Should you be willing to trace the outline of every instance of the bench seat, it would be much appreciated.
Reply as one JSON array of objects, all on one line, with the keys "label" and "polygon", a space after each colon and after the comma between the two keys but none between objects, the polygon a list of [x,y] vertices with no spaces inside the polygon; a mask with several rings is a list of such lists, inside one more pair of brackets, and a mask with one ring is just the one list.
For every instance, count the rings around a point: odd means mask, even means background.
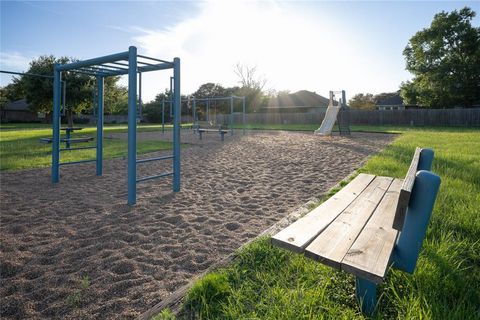
[{"label": "bench seat", "polygon": [[376,283],[382,282],[385,276],[398,232],[392,226],[399,193],[403,180],[365,174],[360,174],[339,192],[321,205],[271,238],[272,244],[303,254],[308,257],[333,267],[347,271]]},{"label": "bench seat", "polygon": [[[81,143],[93,141],[95,139],[92,137],[85,137],[83,138],[62,138],[61,137],[60,142],[77,143]],[[42,138],[41,137],[40,142],[47,144],[52,143],[54,139],[50,138]]]},{"label": "bench seat", "polygon": [[198,128],[197,130],[199,134],[199,139],[202,140],[202,134],[205,133],[211,132],[215,133],[219,133],[221,136],[221,141],[224,141],[224,136],[227,132],[228,134],[228,130],[223,129],[219,128],[215,129],[211,128]]}]

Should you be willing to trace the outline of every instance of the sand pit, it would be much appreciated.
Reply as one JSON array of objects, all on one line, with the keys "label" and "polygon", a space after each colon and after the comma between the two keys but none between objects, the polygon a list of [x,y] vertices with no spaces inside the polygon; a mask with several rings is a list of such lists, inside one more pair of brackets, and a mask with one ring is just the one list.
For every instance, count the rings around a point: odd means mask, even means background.
[{"label": "sand pit", "polygon": [[[62,167],[61,182],[56,186],[50,184],[50,168],[1,174],[0,289],[2,318],[115,319],[135,318],[214,263],[313,197],[318,197],[361,165],[368,156],[380,150],[394,138],[390,135],[374,134],[355,134],[351,137],[324,138],[308,133],[282,132],[251,132],[245,135],[226,136],[223,144],[218,134],[209,134],[201,141],[189,131],[182,133],[182,141],[193,145],[182,149],[182,190],[178,193],[171,192],[171,179],[153,180],[139,185],[136,207],[126,206],[126,160],[106,160],[104,177],[95,177],[94,164]],[[170,162],[154,162],[142,166],[138,171],[140,176],[169,171]],[[159,133],[138,134],[140,139],[155,139],[167,136]]]}]

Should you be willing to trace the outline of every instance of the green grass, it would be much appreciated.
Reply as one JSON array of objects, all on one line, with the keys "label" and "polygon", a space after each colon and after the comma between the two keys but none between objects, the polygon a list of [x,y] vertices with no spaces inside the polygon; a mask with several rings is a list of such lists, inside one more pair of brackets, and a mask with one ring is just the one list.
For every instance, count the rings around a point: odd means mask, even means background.
[{"label": "green grass", "polygon": [[[39,142],[40,138],[52,136],[51,126],[42,124],[24,124],[6,125],[2,124],[0,132],[0,170],[15,170],[47,167],[51,165],[51,145],[43,144]],[[127,139],[112,139],[104,138],[104,159],[109,159],[127,156]],[[160,150],[164,150],[173,148],[170,142],[154,140],[138,140],[137,145],[137,154],[143,154]],[[61,162],[95,159],[95,149],[88,150],[62,151],[61,156]],[[111,125],[104,128],[104,137],[108,137],[109,133],[117,133],[128,132],[127,125]],[[89,126],[73,134],[72,138],[88,136],[91,137],[96,137],[96,128]],[[161,125],[140,125],[136,132],[161,131]],[[72,145],[73,147],[94,146],[95,142],[89,143],[81,143]],[[171,130],[171,125],[166,129]],[[60,146],[64,148],[64,142]]]},{"label": "green grass", "polygon": [[[442,183],[414,276],[395,270],[389,270],[387,280],[379,288],[379,308],[373,318],[380,319],[480,319],[480,131],[465,129],[410,130],[398,137],[394,143],[379,154],[371,158],[360,171],[374,174],[401,177],[406,174],[415,146],[428,147],[435,149],[435,157],[432,170],[441,177]],[[232,265],[214,272],[199,280],[189,292],[179,318],[190,318],[194,315],[201,319],[364,319],[354,299],[354,277],[344,272],[338,271],[285,250],[270,246],[268,238],[262,238],[249,245],[239,252],[239,256]]]}]

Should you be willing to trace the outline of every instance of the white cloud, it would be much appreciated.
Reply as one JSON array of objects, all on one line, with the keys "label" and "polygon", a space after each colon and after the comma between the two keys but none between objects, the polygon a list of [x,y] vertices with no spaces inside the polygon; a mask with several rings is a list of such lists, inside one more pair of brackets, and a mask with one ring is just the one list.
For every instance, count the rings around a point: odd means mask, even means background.
[{"label": "white cloud", "polygon": [[[16,52],[0,52],[0,70],[18,72],[22,72],[27,70],[29,66],[29,63],[33,58],[25,56],[20,53]],[[5,86],[11,82],[13,76],[8,74],[0,73],[0,86]]]},{"label": "white cloud", "polygon": [[[256,65],[259,72],[267,78],[267,87],[279,90],[288,89],[293,91],[303,89],[314,91],[327,96],[329,90],[345,89],[351,95],[358,92],[372,92],[388,90],[397,79],[392,80],[390,76],[398,70],[393,70],[389,60],[382,56],[381,51],[370,47],[366,40],[356,34],[354,30],[348,30],[340,17],[333,17],[317,8],[314,12],[310,12],[306,6],[300,7],[292,3],[229,1],[213,1],[202,3],[198,14],[166,29],[148,30],[133,26],[128,30],[136,30],[141,33],[133,38],[137,44],[141,53],[163,59],[172,59],[176,56],[181,58],[182,78],[182,93],[193,93],[202,83],[215,82],[227,86],[236,85],[238,80],[233,70],[236,64]],[[155,94],[167,87],[169,74],[156,72],[144,75],[144,101],[152,100]]]},{"label": "white cloud", "polygon": [[28,69],[29,65],[29,62],[33,59],[30,57],[25,56],[20,53],[16,52],[0,52],[0,69],[5,70],[19,72]]}]

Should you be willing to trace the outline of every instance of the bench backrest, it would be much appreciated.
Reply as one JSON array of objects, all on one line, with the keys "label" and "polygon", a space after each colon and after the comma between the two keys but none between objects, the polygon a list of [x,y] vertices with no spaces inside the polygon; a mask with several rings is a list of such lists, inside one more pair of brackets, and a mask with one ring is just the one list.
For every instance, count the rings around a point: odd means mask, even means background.
[{"label": "bench backrest", "polygon": [[406,212],[415,180],[415,177],[417,170],[421,152],[422,149],[417,147],[401,188],[399,195],[399,198],[393,223],[393,228],[400,231],[402,230]]},{"label": "bench backrest", "polygon": [[429,149],[423,149],[417,147],[401,188],[399,195],[399,199],[397,205],[396,211],[392,227],[397,230],[401,231],[403,228],[406,213],[410,200],[411,195],[415,181],[416,174],[420,170],[426,170],[430,171],[433,158],[433,150]]}]

